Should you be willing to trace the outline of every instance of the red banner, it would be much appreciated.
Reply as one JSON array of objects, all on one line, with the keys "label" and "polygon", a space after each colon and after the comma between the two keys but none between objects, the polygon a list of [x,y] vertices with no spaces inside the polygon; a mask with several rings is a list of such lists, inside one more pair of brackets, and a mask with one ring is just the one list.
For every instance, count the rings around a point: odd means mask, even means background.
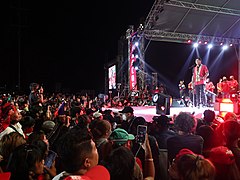
[{"label": "red banner", "polygon": [[129,68],[129,73],[130,71],[129,75],[130,91],[133,90],[137,90],[137,77],[135,68],[133,66],[133,62],[137,61],[136,60],[136,58],[133,53],[135,47],[131,42],[130,47],[130,53]]}]

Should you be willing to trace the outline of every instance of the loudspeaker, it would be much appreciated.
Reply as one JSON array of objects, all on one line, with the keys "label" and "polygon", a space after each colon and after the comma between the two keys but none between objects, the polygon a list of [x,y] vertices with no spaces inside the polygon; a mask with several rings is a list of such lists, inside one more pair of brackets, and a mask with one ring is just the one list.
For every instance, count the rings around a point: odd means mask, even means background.
[{"label": "loudspeaker", "polygon": [[186,107],[186,106],[183,99],[173,99],[172,102],[171,107]]},{"label": "loudspeaker", "polygon": [[170,115],[170,108],[171,96],[164,94],[160,93],[159,92],[158,97],[156,101],[156,114],[163,115]]}]

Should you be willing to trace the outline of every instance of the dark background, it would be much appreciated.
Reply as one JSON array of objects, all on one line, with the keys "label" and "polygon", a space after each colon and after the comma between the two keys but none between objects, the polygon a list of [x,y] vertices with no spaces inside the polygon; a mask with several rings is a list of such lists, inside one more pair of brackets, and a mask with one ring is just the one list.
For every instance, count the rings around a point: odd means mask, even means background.
[{"label": "dark background", "polygon": [[[1,75],[0,86],[9,89],[18,89],[19,77],[21,90],[29,93],[29,84],[35,82],[43,84],[45,91],[54,91],[57,87],[71,91],[79,91],[82,89],[92,89],[99,93],[104,92],[104,65],[116,57],[118,46],[117,48],[119,38],[126,33],[127,28],[131,25],[138,26],[142,19],[145,19],[153,4],[154,0],[142,0],[100,1],[90,1],[86,2],[76,1],[52,1],[10,0],[1,6],[2,9],[3,29],[0,53],[1,64],[0,77]],[[197,53],[193,53],[191,60],[185,64],[192,50],[190,45],[176,43],[160,42],[150,42],[146,50],[146,54],[145,61],[150,65],[149,71],[154,71],[159,73],[159,80],[165,83],[172,91],[171,93],[177,93],[178,80],[185,79],[187,84],[191,76],[191,72],[188,68],[193,64]],[[208,65],[214,66],[209,70],[213,70],[210,78],[216,83],[221,76],[233,74],[237,78],[237,68],[235,50],[231,50],[221,58],[217,64],[215,63],[219,50],[216,49],[215,52],[210,54]],[[206,50],[202,49],[200,53],[203,56]]]}]

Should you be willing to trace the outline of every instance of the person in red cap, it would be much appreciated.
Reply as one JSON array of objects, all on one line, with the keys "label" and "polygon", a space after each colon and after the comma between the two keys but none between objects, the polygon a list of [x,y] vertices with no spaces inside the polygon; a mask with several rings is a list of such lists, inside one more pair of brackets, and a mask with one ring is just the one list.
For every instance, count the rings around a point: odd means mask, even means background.
[{"label": "person in red cap", "polygon": [[10,124],[10,119],[11,115],[15,113],[17,111],[15,106],[11,103],[10,102],[6,102],[2,104],[1,103],[0,112],[0,133],[4,131]]},{"label": "person in red cap", "polygon": [[238,90],[238,82],[234,77],[232,74],[229,78],[228,84],[229,88],[229,93],[232,94],[236,94]]},{"label": "person in red cap", "polygon": [[216,169],[216,179],[219,180],[239,180],[240,176],[240,173],[236,163],[236,159],[234,156],[234,155],[230,149],[224,146],[219,146],[211,149],[208,159],[213,163]]},{"label": "person in red cap", "polygon": [[169,169],[170,180],[171,179],[176,179],[193,180],[206,179],[211,180],[215,180],[215,176],[216,172],[215,168],[212,162],[201,155],[196,154],[194,153],[190,150],[186,148],[184,148],[180,150]]}]

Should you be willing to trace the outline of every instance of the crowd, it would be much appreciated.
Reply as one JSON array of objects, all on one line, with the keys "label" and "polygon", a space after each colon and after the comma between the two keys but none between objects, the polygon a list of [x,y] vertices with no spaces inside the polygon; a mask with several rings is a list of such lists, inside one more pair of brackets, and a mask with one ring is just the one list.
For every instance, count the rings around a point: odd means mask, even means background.
[{"label": "crowd", "polygon": [[[204,111],[202,118],[197,118],[187,112],[181,112],[173,117],[169,117],[165,115],[154,116],[151,122],[147,122],[142,116],[135,116],[133,107],[128,103],[121,105],[122,109],[118,112],[114,112],[107,107],[111,106],[98,98],[91,99],[87,96],[57,93],[49,95],[38,83],[31,83],[29,95],[19,95],[3,94],[0,101],[0,179],[49,180],[69,180],[73,179],[100,180],[142,180],[173,180],[178,179],[185,180],[208,179],[212,180],[231,179],[235,180],[240,179],[240,151],[239,147],[240,127],[238,116],[233,113],[227,113],[222,122],[217,119],[214,111],[208,109]],[[143,142],[139,142],[140,136],[138,130],[139,125],[147,126],[147,131]]]}]

